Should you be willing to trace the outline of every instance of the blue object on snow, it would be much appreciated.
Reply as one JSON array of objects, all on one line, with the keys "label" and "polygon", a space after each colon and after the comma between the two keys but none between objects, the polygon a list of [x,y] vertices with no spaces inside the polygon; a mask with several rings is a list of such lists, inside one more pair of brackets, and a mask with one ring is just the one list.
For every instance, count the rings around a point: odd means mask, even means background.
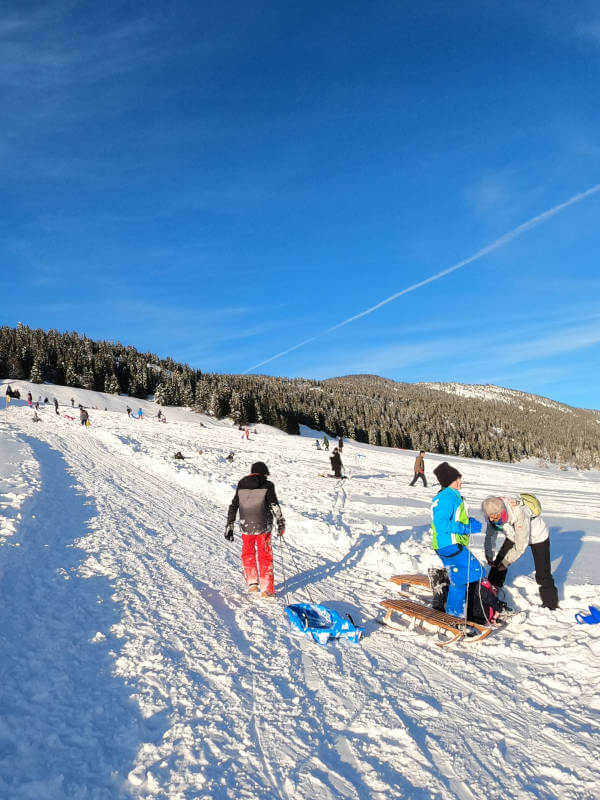
[{"label": "blue object on snow", "polygon": [[356,626],[350,618],[345,618],[335,611],[324,606],[310,603],[300,603],[286,606],[285,611],[291,624],[318,643],[324,646],[332,638],[345,638],[357,644],[365,630],[364,626]]},{"label": "blue object on snow", "polygon": [[585,616],[581,613],[575,614],[575,618],[578,624],[596,624],[600,623],[600,609],[593,606],[589,606],[590,615]]}]

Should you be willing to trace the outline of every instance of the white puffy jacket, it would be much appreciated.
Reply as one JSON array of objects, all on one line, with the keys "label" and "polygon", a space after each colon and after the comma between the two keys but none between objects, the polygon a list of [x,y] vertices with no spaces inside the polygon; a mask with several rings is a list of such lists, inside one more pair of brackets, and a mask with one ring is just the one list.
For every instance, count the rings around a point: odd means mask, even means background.
[{"label": "white puffy jacket", "polygon": [[[518,559],[524,552],[528,545],[543,542],[549,538],[549,531],[541,516],[534,517],[530,508],[519,498],[511,498],[501,497],[506,509],[508,518],[502,527],[502,533],[513,543],[513,547],[506,553],[500,566],[507,567]],[[488,562],[493,560],[497,551],[496,544],[498,529],[488,521],[485,536],[485,555]]]}]

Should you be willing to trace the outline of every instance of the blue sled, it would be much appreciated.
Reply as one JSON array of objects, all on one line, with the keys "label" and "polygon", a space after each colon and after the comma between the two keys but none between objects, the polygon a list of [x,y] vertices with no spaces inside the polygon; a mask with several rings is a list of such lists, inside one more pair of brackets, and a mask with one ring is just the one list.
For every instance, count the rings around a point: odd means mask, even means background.
[{"label": "blue sled", "polygon": [[584,623],[589,624],[596,624],[600,623],[600,609],[593,606],[589,606],[590,615],[585,616],[581,613],[575,614],[575,618],[578,624]]},{"label": "blue sled", "polygon": [[364,626],[356,626],[350,618],[345,618],[333,610],[318,604],[301,603],[286,606],[285,611],[292,625],[321,645],[326,645],[330,638],[344,638],[354,643],[358,643],[365,630]]}]

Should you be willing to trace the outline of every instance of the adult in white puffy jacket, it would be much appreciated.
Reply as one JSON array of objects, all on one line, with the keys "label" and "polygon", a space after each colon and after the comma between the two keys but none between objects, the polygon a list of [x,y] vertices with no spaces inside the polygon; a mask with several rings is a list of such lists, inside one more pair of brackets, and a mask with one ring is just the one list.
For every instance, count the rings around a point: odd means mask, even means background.
[{"label": "adult in white puffy jacket", "polygon": [[[482,506],[487,522],[485,541],[485,556],[491,568],[488,577],[489,582],[496,587],[504,586],[508,569],[530,546],[534,561],[536,582],[538,583],[542,606],[551,610],[558,608],[558,595],[551,571],[549,531],[541,516],[535,516],[532,510],[519,498],[490,496],[483,501]],[[506,538],[497,553],[495,553],[497,534],[502,533]]]}]

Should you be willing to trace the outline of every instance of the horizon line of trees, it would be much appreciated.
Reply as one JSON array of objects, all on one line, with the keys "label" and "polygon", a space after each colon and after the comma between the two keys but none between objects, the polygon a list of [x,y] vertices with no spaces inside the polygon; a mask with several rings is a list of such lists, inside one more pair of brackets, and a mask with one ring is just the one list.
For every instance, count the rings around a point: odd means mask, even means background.
[{"label": "horizon line of trees", "polygon": [[342,436],[369,444],[509,462],[532,457],[573,464],[583,468],[600,467],[600,412],[573,408],[522,393],[510,402],[457,395],[425,384],[400,383],[369,375],[348,376],[321,381],[254,375],[207,374],[180,363],[113,342],[95,341],[73,332],[44,331],[19,324],[16,328],[0,327],[0,377],[50,383],[142,398],[152,395],[158,404],[187,406],[218,418],[230,417],[237,424],[265,423],[297,435],[301,424],[333,436]]}]

